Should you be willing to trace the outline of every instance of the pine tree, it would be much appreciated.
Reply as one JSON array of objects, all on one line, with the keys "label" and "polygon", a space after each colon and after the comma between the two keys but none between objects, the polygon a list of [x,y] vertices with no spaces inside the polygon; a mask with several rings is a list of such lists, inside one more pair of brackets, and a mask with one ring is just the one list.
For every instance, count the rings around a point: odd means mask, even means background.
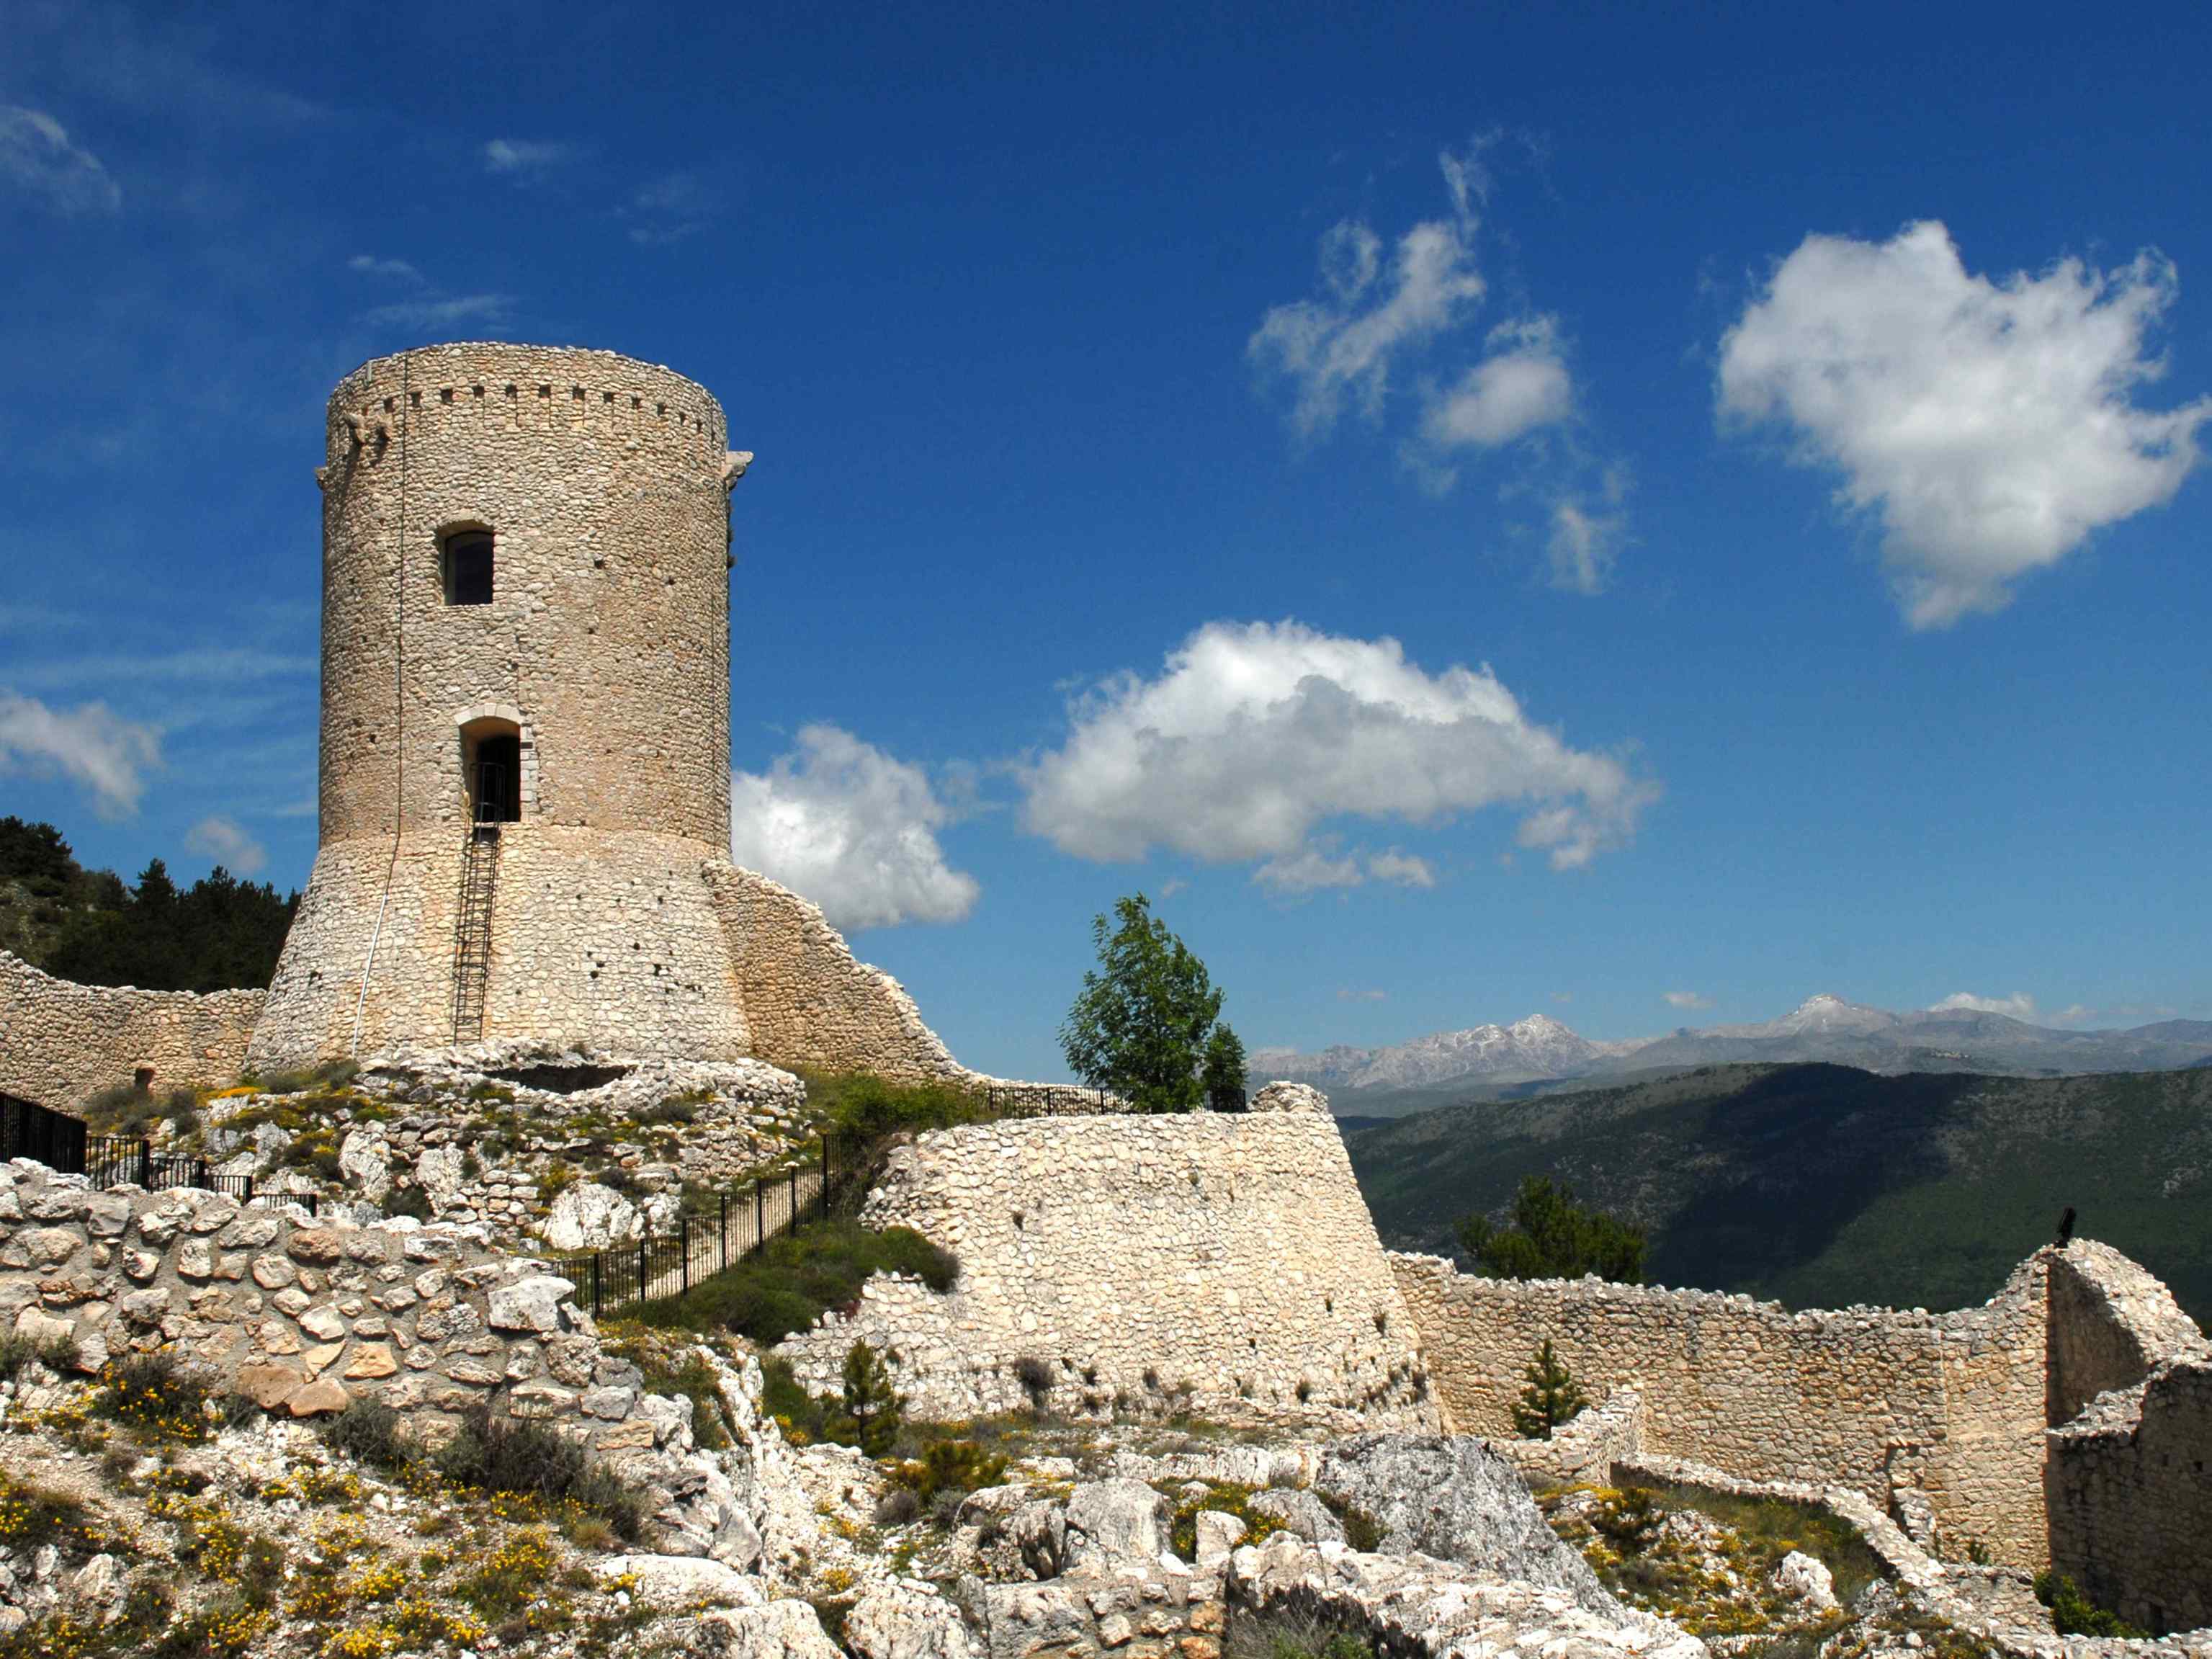
[{"label": "pine tree", "polygon": [[855,1342],[848,1350],[843,1366],[842,1395],[845,1413],[854,1430],[854,1443],[869,1456],[880,1456],[888,1451],[900,1428],[903,1401],[896,1393],[890,1372],[872,1347],[863,1342]]},{"label": "pine tree", "polygon": [[1586,1408],[1589,1401],[1572,1379],[1565,1364],[1557,1357],[1551,1340],[1547,1336],[1524,1374],[1528,1384],[1511,1413],[1516,1431],[1524,1438],[1542,1439]]}]

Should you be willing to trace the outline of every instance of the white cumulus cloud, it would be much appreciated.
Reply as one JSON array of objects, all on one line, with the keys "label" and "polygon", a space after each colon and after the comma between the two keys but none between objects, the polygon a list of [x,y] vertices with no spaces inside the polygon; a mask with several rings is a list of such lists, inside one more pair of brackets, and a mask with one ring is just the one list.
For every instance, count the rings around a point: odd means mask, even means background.
[{"label": "white cumulus cloud", "polygon": [[260,871],[266,864],[266,848],[232,817],[223,815],[210,815],[193,824],[187,832],[185,844],[189,851],[210,858],[237,876],[250,876]]},{"label": "white cumulus cloud", "polygon": [[1553,318],[1540,317],[1503,325],[1491,333],[1486,356],[1429,401],[1423,416],[1422,430],[1425,441],[1440,453],[1466,447],[1489,448],[1509,443],[1540,428],[1567,421],[1572,413],[1572,386]]},{"label": "white cumulus cloud", "polygon": [[104,818],[118,818],[136,812],[144,789],[144,774],[161,763],[157,729],[117,716],[101,702],[85,702],[70,709],[53,708],[40,701],[0,688],[0,774],[18,771],[66,776],[89,793],[95,811]]},{"label": "white cumulus cloud", "polygon": [[1711,1006],[1711,999],[1693,991],[1685,990],[1675,990],[1664,993],[1664,1000],[1677,1009],[1698,1010],[1708,1008]]},{"label": "white cumulus cloud", "polygon": [[818,904],[834,925],[848,929],[914,921],[949,922],[965,918],[980,896],[975,879],[949,866],[935,834],[951,817],[921,767],[896,758],[837,726],[817,722],[799,729],[796,750],[778,757],[763,774],[732,772],[732,854],[734,861],[772,878]]},{"label": "white cumulus cloud", "polygon": [[2008,603],[2014,580],[2062,559],[2095,530],[2170,500],[2198,458],[2194,434],[2212,412],[2212,398],[2161,411],[2138,407],[2134,394],[2164,372],[2147,339],[2178,292],[2173,266],[2153,252],[2106,272],[2070,258],[1995,280],[1966,270],[1944,225],[1924,221],[1879,244],[1837,236],[1810,235],[1780,265],[1723,338],[1718,375],[1718,410],[1728,420],[1784,422],[1796,434],[1799,459],[1841,471],[1840,501],[1878,514],[1898,602],[1913,628],[1937,628]]},{"label": "white cumulus cloud", "polygon": [[576,145],[564,141],[516,139],[495,137],[486,142],[480,151],[485,168],[492,173],[510,176],[533,177],[575,158],[579,152]]},{"label": "white cumulus cloud", "polygon": [[2024,1021],[2033,1020],[2037,1011],[2035,1000],[2027,994],[2017,992],[2007,997],[1990,997],[1960,991],[1930,1006],[1930,1012],[1972,1012],[2003,1015]]},{"label": "white cumulus cloud", "polygon": [[51,210],[66,215],[110,214],[119,210],[123,192],[98,157],[71,141],[64,125],[46,112],[11,104],[0,104],[0,178],[41,201]]},{"label": "white cumulus cloud", "polygon": [[[1433,675],[1407,660],[1397,640],[1335,637],[1291,622],[1206,624],[1172,652],[1156,678],[1124,672],[1075,699],[1066,742],[1024,769],[1024,824],[1067,853],[1096,860],[1135,860],[1155,844],[1214,861],[1267,860],[1271,886],[1347,885],[1345,858],[1313,843],[1319,825],[1337,817],[1427,823],[1498,804],[1527,805],[1521,844],[1547,849],[1555,867],[1573,867],[1631,835],[1638,812],[1657,793],[1613,756],[1572,749],[1553,731],[1533,722],[1490,670],[1455,665]],[[1389,879],[1415,879],[1414,863],[1393,851]]]}]

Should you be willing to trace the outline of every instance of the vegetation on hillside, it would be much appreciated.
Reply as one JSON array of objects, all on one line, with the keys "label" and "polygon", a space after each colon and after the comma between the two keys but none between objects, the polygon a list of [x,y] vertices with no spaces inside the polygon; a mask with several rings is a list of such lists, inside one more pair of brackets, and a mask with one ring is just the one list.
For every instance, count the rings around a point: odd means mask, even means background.
[{"label": "vegetation on hillside", "polygon": [[695,1285],[689,1292],[643,1303],[629,1315],[646,1325],[704,1331],[729,1328],[766,1347],[811,1326],[822,1313],[855,1301],[867,1279],[877,1272],[912,1273],[939,1291],[949,1290],[957,1276],[957,1261],[915,1231],[898,1226],[873,1232],[848,1219],[838,1218],[806,1224],[774,1238],[728,1268]]},{"label": "vegetation on hillside", "polygon": [[1071,1069],[1088,1085],[1115,1092],[1146,1113],[1242,1107],[1245,1053],[1240,1039],[1218,1018],[1224,994],[1212,986],[1204,963],[1150,910],[1148,899],[1140,892],[1116,901],[1115,919],[1096,915],[1091,930],[1100,966],[1085,973],[1082,988],[1059,1032],[1062,1051]]},{"label": "vegetation on hillside", "polygon": [[2212,1317],[2212,1233],[2202,1223],[2212,1178],[2212,1069],[2050,1079],[2000,1079],[1963,1074],[1881,1076],[1832,1065],[1715,1067],[1629,1085],[1447,1108],[1361,1130],[1346,1138],[1353,1165],[1384,1241],[1394,1248],[1450,1251],[1456,1221],[1470,1210],[1500,1212],[1531,1174],[1565,1180],[1593,1206],[1624,1218],[1649,1235],[1644,1271],[1652,1282],[1749,1292],[1802,1308],[1870,1304],[1950,1310],[1985,1301],[2019,1261],[2051,1240],[2063,1210],[2078,1208],[2077,1235],[2105,1241],[2146,1264],[2201,1322]]},{"label": "vegetation on hillside", "polygon": [[153,860],[131,887],[110,871],[85,871],[52,824],[0,817],[0,945],[51,974],[86,984],[133,985],[144,989],[206,991],[268,985],[299,898],[279,896],[271,885],[241,881],[219,866],[187,888],[179,889],[160,859]]},{"label": "vegetation on hillside", "polygon": [[1490,1276],[1516,1279],[1573,1279],[1593,1273],[1602,1279],[1629,1284],[1642,1284],[1646,1242],[1643,1230],[1607,1213],[1577,1204],[1571,1188],[1543,1175],[1525,1176],[1515,1197],[1511,1221],[1502,1227],[1480,1212],[1462,1218],[1455,1231],[1463,1252]]}]

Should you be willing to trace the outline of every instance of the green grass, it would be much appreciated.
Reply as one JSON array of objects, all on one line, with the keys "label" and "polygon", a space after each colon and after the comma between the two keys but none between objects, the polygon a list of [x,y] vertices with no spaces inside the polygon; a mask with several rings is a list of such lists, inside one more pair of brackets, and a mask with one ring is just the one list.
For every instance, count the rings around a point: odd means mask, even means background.
[{"label": "green grass", "polygon": [[1472,1209],[1502,1217],[1526,1175],[1565,1179],[1584,1203],[1621,1215],[1648,1230],[1647,1281],[1748,1292],[1799,1307],[1872,1304],[1942,1310],[1974,1305],[1993,1295],[2012,1267],[2052,1237],[2061,1210],[2075,1206],[2080,1236],[2101,1239],[2145,1263],[2199,1319],[2212,1316],[2212,1235],[2200,1223],[2212,1170],[2212,1069],[2052,1079],[1995,1078],[1963,1073],[1884,1077],[1833,1065],[1721,1066],[1640,1084],[1443,1108],[1358,1131],[1346,1138],[1354,1168],[1387,1245],[1451,1254],[1453,1223]]},{"label": "green grass", "polygon": [[644,1303],[627,1316],[646,1325],[702,1331],[729,1328],[766,1347],[811,1326],[823,1312],[856,1302],[866,1281],[877,1272],[918,1274],[933,1291],[948,1291],[957,1277],[957,1260],[913,1230],[895,1227],[875,1232],[848,1219],[835,1218],[810,1224],[775,1238],[736,1265],[696,1285],[689,1292]]}]

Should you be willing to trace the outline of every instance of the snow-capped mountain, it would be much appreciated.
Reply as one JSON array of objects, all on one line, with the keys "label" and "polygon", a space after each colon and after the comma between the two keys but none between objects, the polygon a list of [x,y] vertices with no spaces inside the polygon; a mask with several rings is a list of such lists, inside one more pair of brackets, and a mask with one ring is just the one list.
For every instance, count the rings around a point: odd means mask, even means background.
[{"label": "snow-capped mountain", "polygon": [[[1283,1078],[1308,1082],[1337,1096],[1379,1096],[1389,1092],[1484,1086],[1686,1069],[1711,1064],[1827,1062],[1884,1073],[1948,1071],[2022,1075],[2055,1075],[2188,1067],[2212,1060],[2212,1022],[2172,1020],[2126,1030],[2071,1030],[2036,1026],[2008,1016],[1963,1009],[1891,1012],[1820,993],[1771,1022],[1678,1030],[1662,1037],[1621,1042],[1594,1042],[1540,1013],[1507,1025],[1485,1024],[1374,1048],[1337,1044],[1312,1054],[1282,1047],[1254,1051],[1248,1069],[1255,1081]],[[1338,1101],[1339,1109],[1360,1112],[1372,1108],[1358,1098]]]}]

